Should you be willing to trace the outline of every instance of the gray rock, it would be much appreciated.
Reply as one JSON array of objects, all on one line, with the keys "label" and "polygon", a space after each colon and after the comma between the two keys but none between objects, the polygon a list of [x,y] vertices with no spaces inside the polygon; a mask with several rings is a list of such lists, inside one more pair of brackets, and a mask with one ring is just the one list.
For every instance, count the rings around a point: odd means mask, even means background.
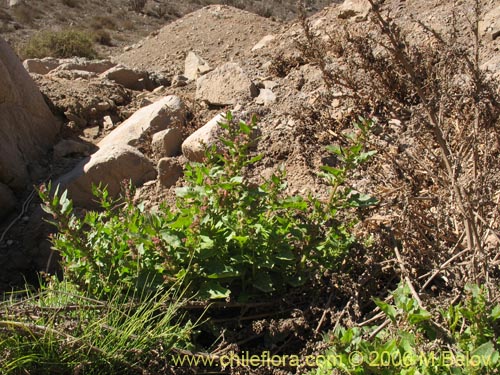
[{"label": "gray rock", "polygon": [[180,150],[182,142],[182,132],[177,128],[171,128],[159,132],[154,134],[152,140],[152,149],[154,153],[158,158],[174,156],[178,154]]},{"label": "gray rock", "polygon": [[14,191],[25,188],[31,179],[28,169],[28,165],[32,166],[40,160],[52,146],[60,129],[60,125],[49,109],[36,85],[18,58],[7,43],[0,37],[0,165],[0,182],[6,184]]},{"label": "gray rock", "polygon": [[139,71],[125,67],[121,65],[117,65],[101,74],[101,78],[104,78],[119,84],[126,88],[138,91],[147,90],[151,91],[155,88],[151,81],[150,81],[148,73],[143,71]]},{"label": "gray rock", "polygon": [[239,65],[235,63],[227,63],[197,79],[196,99],[212,105],[222,106],[235,104],[239,101],[247,102],[258,95],[259,91],[254,84]]},{"label": "gray rock", "polygon": [[183,173],[183,169],[178,160],[174,158],[161,158],[158,164],[158,178],[160,183],[162,187],[168,188],[176,184],[176,183]]},{"label": "gray rock", "polygon": [[65,139],[57,143],[54,147],[53,153],[55,158],[61,158],[72,155],[87,155],[89,151],[89,147],[86,143],[79,142],[72,140]]},{"label": "gray rock", "polygon": [[117,197],[121,191],[122,183],[130,180],[134,186],[139,186],[147,181],[152,180],[156,178],[156,171],[153,164],[141,153],[133,147],[121,144],[123,145],[114,145],[102,148],[92,155],[81,162],[71,171],[59,179],[53,186],[61,185],[60,192],[63,188],[68,190],[68,195],[74,202],[77,206],[86,207],[96,207],[92,193],[92,185],[100,185],[106,186],[111,197]]}]

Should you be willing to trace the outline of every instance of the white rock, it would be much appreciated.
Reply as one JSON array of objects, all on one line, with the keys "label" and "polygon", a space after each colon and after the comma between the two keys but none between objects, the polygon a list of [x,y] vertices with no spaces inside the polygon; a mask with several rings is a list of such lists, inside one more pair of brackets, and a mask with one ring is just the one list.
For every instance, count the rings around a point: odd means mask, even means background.
[{"label": "white rock", "polygon": [[184,76],[190,80],[196,80],[200,76],[210,71],[211,69],[208,63],[201,57],[191,50],[186,56],[185,63]]},{"label": "white rock", "polygon": [[119,84],[126,88],[137,91],[148,90],[150,91],[154,89],[153,85],[150,80],[147,72],[139,71],[125,67],[121,65],[118,65],[100,74],[101,78],[104,78]]},{"label": "white rock", "polygon": [[257,44],[253,46],[252,51],[254,51],[267,47],[276,37],[277,36],[271,34],[263,37]]},{"label": "white rock", "polygon": [[262,104],[266,106],[267,106],[276,102],[276,95],[269,89],[261,89],[260,92],[259,96],[254,101],[258,104]]},{"label": "white rock", "polygon": [[354,18],[354,20],[359,21],[366,19],[371,9],[371,6],[368,0],[344,0],[344,2],[340,5],[339,9],[339,13],[338,17],[344,19]]},{"label": "white rock", "polygon": [[113,128],[114,128],[114,124],[111,117],[107,115],[103,117],[103,126],[105,130],[109,130]]},{"label": "white rock", "polygon": [[23,65],[28,72],[34,74],[39,74],[43,75],[47,74],[51,71],[58,67],[60,63],[58,59],[50,58],[46,58],[42,59],[27,59],[23,61]]},{"label": "white rock", "polygon": [[197,79],[196,99],[207,103],[213,105],[221,106],[235,104],[240,100],[246,102],[250,101],[253,97],[257,96],[259,91],[257,88],[239,65],[235,63],[227,63]]},{"label": "white rock", "polygon": [[24,4],[24,0],[9,0],[9,7],[14,7]]},{"label": "white rock", "polygon": [[103,139],[98,145],[100,147],[119,144],[123,144],[135,146],[153,134],[166,129],[176,127],[182,127],[185,123],[187,111],[183,103],[179,97],[171,95],[163,98],[152,104],[140,109]]},{"label": "white rock", "polygon": [[203,126],[190,135],[182,144],[182,154],[189,160],[195,162],[201,162],[205,154],[206,147],[209,147],[216,144],[220,130],[218,123],[226,121],[224,113],[220,113]]}]

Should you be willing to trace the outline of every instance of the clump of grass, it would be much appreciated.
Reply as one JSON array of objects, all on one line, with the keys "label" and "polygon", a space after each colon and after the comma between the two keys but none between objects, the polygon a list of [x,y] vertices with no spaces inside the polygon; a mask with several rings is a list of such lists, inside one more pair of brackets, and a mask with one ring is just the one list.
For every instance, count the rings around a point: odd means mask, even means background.
[{"label": "clump of grass", "polygon": [[89,32],[73,29],[58,31],[43,31],[32,36],[20,51],[23,58],[41,58],[48,57],[67,58],[76,56],[79,57],[93,58],[97,57],[92,36]]},{"label": "clump of grass", "polygon": [[92,298],[85,292],[80,291],[72,284],[66,281],[61,282],[54,278],[48,280],[38,293],[26,293],[22,296],[15,295],[0,304],[0,373],[5,374],[28,373],[72,373],[98,374],[107,373],[147,373],[145,369],[158,373],[162,372],[162,366],[166,366],[164,359],[167,353],[187,347],[193,325],[189,322],[181,322],[182,317],[177,313],[180,306],[179,295],[172,289],[159,291],[146,295],[133,294],[123,295],[121,290],[111,294],[108,299]]}]

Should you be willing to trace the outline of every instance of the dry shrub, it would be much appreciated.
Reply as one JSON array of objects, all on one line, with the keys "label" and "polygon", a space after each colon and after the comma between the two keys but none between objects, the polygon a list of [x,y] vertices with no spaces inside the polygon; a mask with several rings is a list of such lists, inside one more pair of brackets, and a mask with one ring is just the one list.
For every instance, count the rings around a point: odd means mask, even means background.
[{"label": "dry shrub", "polygon": [[[396,22],[385,16],[371,0],[373,6],[370,26],[347,23],[326,38],[317,34],[303,18],[305,40],[299,45],[305,59],[321,69],[327,89],[316,103],[303,112],[302,118],[305,122],[326,124],[337,134],[347,121],[331,115],[339,112],[331,102],[339,99],[350,111],[349,120],[359,115],[377,118],[379,125],[374,145],[379,151],[378,165],[368,172],[381,204],[376,215],[378,224],[367,229],[385,234],[385,246],[399,249],[415,283],[423,290],[430,286],[462,287],[467,282],[488,283],[496,271],[500,226],[498,204],[500,197],[500,171],[498,160],[500,153],[500,99],[495,89],[499,84],[480,70],[478,22],[480,12],[478,0],[461,4],[469,9],[465,14],[475,14],[468,36],[456,24],[448,34],[440,34],[420,23],[421,43],[411,42]],[[430,283],[424,282],[436,272]],[[438,272],[444,263],[446,268]]]},{"label": "dry shrub", "polygon": [[116,30],[117,28],[117,24],[114,18],[113,18],[109,16],[94,16],[90,23],[90,27],[95,30],[103,29]]},{"label": "dry shrub", "polygon": [[92,32],[94,42],[107,46],[111,46],[113,45],[112,41],[112,37],[110,33],[106,30],[102,29],[98,29]]},{"label": "dry shrub", "polygon": [[12,9],[12,14],[15,20],[20,23],[24,25],[32,25],[36,17],[36,10],[31,7],[30,5],[23,3],[13,8]]},{"label": "dry shrub", "polygon": [[92,36],[88,32],[72,29],[60,31],[43,31],[33,35],[23,47],[20,52],[23,58],[41,58],[48,57],[67,58],[76,56],[90,58],[94,58],[98,55],[94,49]]},{"label": "dry shrub", "polygon": [[80,4],[79,0],[61,0],[61,3],[71,8],[78,8]]},{"label": "dry shrub", "polygon": [[130,0],[128,1],[129,7],[130,9],[138,13],[142,12],[147,2],[147,0]]}]

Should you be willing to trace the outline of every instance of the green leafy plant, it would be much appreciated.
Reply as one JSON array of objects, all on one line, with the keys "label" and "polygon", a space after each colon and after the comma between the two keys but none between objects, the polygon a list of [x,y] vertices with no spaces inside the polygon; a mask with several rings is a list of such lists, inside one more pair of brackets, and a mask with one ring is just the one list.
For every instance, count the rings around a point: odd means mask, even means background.
[{"label": "green leafy plant", "polygon": [[119,202],[110,198],[106,189],[94,187],[93,193],[100,201],[101,211],[88,211],[82,218],[74,215],[72,201],[67,198],[67,193],[58,194],[58,187],[51,195],[51,187],[40,189],[40,197],[45,201],[44,210],[54,218],[53,224],[57,226],[59,233],[52,238],[54,247],[62,254],[64,272],[66,277],[96,295],[114,290],[116,285],[122,285],[126,288],[141,290],[146,286],[162,285],[163,281],[161,277],[164,272],[162,266],[169,257],[161,246],[164,229],[169,221],[169,211],[154,213],[146,213],[143,205],[134,206],[129,198],[125,200],[120,207]]},{"label": "green leafy plant", "polygon": [[500,305],[486,303],[485,291],[476,285],[468,286],[464,303],[452,304],[446,309],[432,314],[420,306],[417,300],[413,298],[407,285],[402,283],[391,295],[394,303],[390,303],[375,299],[376,304],[386,317],[389,324],[348,328],[339,327],[325,337],[331,346],[324,355],[317,368],[309,373],[318,375],[331,374],[334,369],[350,374],[420,374],[424,375],[443,374],[490,374],[499,372],[500,365],[498,348],[500,341],[498,321],[500,317]]},{"label": "green leafy plant", "polygon": [[185,170],[185,187],[178,189],[177,208],[162,207],[156,212],[146,212],[143,205],[134,206],[127,198],[121,205],[110,199],[105,189],[95,189],[95,194],[100,198],[102,211],[89,211],[81,219],[74,215],[71,202],[66,195],[50,194],[50,188],[39,193],[45,204],[45,210],[53,216],[59,233],[53,239],[54,247],[61,253],[66,277],[89,288],[95,293],[110,290],[117,281],[141,291],[145,280],[154,280],[157,286],[183,280],[199,298],[236,298],[246,300],[256,295],[273,293],[302,285],[323,269],[335,270],[355,240],[349,232],[349,225],[341,222],[337,216],[339,210],[370,204],[370,200],[353,194],[353,189],[342,188],[350,171],[374,154],[364,152],[363,143],[368,130],[368,121],[359,134],[349,136],[352,147],[335,149],[343,166],[336,169],[325,167],[323,174],[332,187],[332,195],[327,203],[313,197],[289,196],[285,194],[286,184],[284,171],[280,170],[262,183],[250,182],[247,171],[263,158],[251,153],[256,122],[255,117],[250,124],[234,120],[231,113],[227,113],[225,121],[220,124],[222,133],[219,150],[214,146],[207,150],[204,163],[190,163]]}]

